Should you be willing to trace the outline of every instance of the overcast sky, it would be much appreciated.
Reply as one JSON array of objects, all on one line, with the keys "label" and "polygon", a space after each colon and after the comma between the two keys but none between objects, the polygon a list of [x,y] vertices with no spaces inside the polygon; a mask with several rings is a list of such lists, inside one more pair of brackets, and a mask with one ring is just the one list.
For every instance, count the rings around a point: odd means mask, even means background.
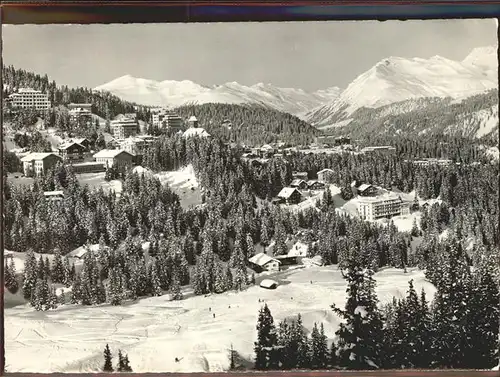
[{"label": "overcast sky", "polygon": [[94,87],[127,74],[137,77],[159,80],[191,80],[199,84],[210,85],[234,81],[247,85],[263,82],[283,87],[291,87],[313,90],[334,86],[345,87],[356,77],[382,59],[391,56],[427,58],[436,55],[461,61],[473,48],[497,43],[496,23],[491,20],[478,20],[386,21],[237,23],[189,24],[125,24],[103,25],[3,25],[3,63],[49,76],[60,85]]}]

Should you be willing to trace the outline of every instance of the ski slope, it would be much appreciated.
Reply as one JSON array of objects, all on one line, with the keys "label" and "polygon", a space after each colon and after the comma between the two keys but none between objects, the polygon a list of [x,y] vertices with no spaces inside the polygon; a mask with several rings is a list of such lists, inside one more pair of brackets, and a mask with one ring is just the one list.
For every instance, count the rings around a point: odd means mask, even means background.
[{"label": "ski slope", "polygon": [[[27,306],[19,306],[5,310],[5,329],[6,371],[11,372],[100,372],[103,363],[102,352],[107,342],[116,357],[119,348],[129,354],[130,362],[134,372],[217,372],[229,370],[229,351],[231,343],[241,358],[252,362],[258,311],[262,304],[259,299],[267,302],[276,322],[286,318],[292,318],[301,312],[305,328],[310,331],[314,322],[323,322],[327,337],[332,340],[339,321],[329,308],[332,303],[343,306],[345,302],[345,282],[336,266],[321,267],[297,268],[265,276],[280,282],[277,290],[268,290],[258,287],[261,277],[257,277],[257,285],[239,293],[229,292],[220,295],[194,296],[189,289],[185,289],[183,301],[169,301],[169,295],[147,298],[121,306],[104,305],[93,307],[65,305],[51,311],[37,312]],[[425,280],[423,270],[410,270],[406,273],[399,269],[389,268],[376,273],[378,297],[382,303],[390,302],[393,296],[400,297],[405,296],[410,278],[414,280],[415,288],[419,291],[423,286],[431,299],[435,291],[433,286]]]}]

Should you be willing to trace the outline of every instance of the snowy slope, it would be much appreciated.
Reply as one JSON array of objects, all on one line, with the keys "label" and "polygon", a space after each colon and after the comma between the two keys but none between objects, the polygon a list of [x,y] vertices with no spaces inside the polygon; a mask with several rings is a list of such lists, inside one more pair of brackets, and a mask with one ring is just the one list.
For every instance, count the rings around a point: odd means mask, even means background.
[{"label": "snowy slope", "polygon": [[434,97],[467,97],[497,87],[497,70],[496,47],[475,48],[462,62],[447,59],[439,56],[435,56],[428,59],[417,58],[409,59],[398,57],[390,57],[379,62],[373,67],[359,76],[342,92],[338,98],[325,105],[320,106],[307,114],[307,119],[314,124],[321,126],[333,124],[348,117],[358,109],[364,107],[375,108],[415,98]]},{"label": "snowy slope", "polygon": [[297,115],[308,111],[337,97],[341,89],[334,87],[310,93],[301,89],[287,88],[279,88],[269,84],[260,83],[252,86],[247,86],[232,82],[210,87],[202,86],[187,80],[181,81],[166,80],[161,82],[133,77],[126,75],[95,88],[98,91],[107,91],[125,100],[145,105],[175,107],[191,103],[228,103],[232,104],[255,103],[271,107],[275,109]]},{"label": "snowy slope", "polygon": [[[344,307],[346,284],[336,266],[288,270],[265,276],[281,283],[276,290],[268,290],[253,286],[242,292],[229,292],[219,295],[195,296],[188,290],[184,291],[186,299],[179,301],[169,301],[169,295],[145,299],[123,306],[102,305],[93,307],[65,305],[55,310],[37,313],[26,305],[5,309],[5,327],[6,371],[11,372],[97,372],[101,370],[103,347],[108,343],[115,357],[119,348],[128,354],[133,372],[218,372],[228,370],[230,362],[229,353],[231,343],[241,357],[252,362],[258,311],[262,304],[259,299],[267,303],[276,321],[294,317],[301,312],[305,328],[310,331],[314,322],[323,323],[327,337],[332,340],[340,319],[329,309],[332,303]],[[425,289],[431,300],[436,289],[425,280],[423,271],[411,270],[407,273],[392,267],[375,274],[378,297],[381,303],[388,303],[395,295],[398,299],[406,295],[409,280],[414,279],[415,290]],[[175,362],[176,356],[181,361]]]}]

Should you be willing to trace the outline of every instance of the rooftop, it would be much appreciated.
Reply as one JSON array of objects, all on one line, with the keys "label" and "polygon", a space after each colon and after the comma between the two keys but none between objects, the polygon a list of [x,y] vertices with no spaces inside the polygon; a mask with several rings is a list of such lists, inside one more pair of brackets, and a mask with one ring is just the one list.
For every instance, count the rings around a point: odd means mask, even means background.
[{"label": "rooftop", "polygon": [[36,152],[38,153],[31,153],[27,155],[20,160],[23,162],[28,162],[36,160],[42,160],[48,157],[48,156],[52,155],[60,159],[61,159],[61,157],[53,153],[49,152],[42,153]]},{"label": "rooftop", "polygon": [[296,191],[300,193],[296,188],[289,187],[285,187],[279,192],[278,197],[287,199],[288,198]]},{"label": "rooftop", "polygon": [[121,149],[105,149],[103,150],[102,150],[93,155],[94,158],[113,158],[117,156],[122,153],[131,154]]},{"label": "rooftop", "polygon": [[266,264],[272,261],[273,261],[277,260],[271,257],[266,254],[262,253],[258,253],[249,259],[249,262],[260,266],[264,266]]},{"label": "rooftop", "polygon": [[393,192],[389,192],[384,194],[371,197],[358,197],[358,201],[361,203],[375,203],[385,201],[399,200],[402,201],[401,197]]}]

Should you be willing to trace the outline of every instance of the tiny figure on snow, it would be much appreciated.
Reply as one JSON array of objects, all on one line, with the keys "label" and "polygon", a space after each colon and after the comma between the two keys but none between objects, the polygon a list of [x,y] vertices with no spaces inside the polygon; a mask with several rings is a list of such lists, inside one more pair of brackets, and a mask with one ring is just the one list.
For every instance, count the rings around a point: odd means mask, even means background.
[{"label": "tiny figure on snow", "polygon": [[291,297],[291,300],[293,300],[293,297]]},{"label": "tiny figure on snow", "polygon": [[211,311],[211,307],[209,307],[209,311]]},{"label": "tiny figure on snow", "polygon": [[259,297],[258,301],[260,304],[261,301]]},{"label": "tiny figure on snow", "polygon": [[310,284],[312,284],[313,283],[311,279]]},{"label": "tiny figure on snow", "polygon": [[228,307],[229,308],[231,308],[230,304]]},{"label": "tiny figure on snow", "polygon": [[215,318],[215,313],[213,313],[213,318]]},{"label": "tiny figure on snow", "polygon": [[179,360],[176,356],[175,361],[177,364],[179,361]]}]

